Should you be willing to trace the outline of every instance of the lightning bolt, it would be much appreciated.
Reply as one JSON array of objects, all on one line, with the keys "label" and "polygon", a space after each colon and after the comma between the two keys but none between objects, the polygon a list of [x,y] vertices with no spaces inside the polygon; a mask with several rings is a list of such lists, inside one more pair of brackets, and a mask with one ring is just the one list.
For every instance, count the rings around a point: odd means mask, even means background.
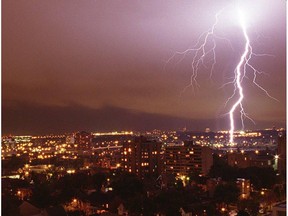
[{"label": "lightning bolt", "polygon": [[232,143],[234,142],[234,136],[233,136],[235,128],[234,121],[234,114],[235,110],[239,105],[241,108],[241,115],[242,125],[244,124],[243,121],[243,115],[245,115],[244,109],[243,108],[242,103],[244,96],[243,92],[243,88],[241,85],[241,81],[242,75],[241,70],[241,66],[247,62],[247,57],[249,54],[251,46],[250,45],[250,41],[248,36],[246,30],[244,22],[243,17],[240,11],[239,10],[240,23],[243,31],[244,37],[246,41],[245,45],[245,49],[238,64],[236,68],[235,79],[235,87],[233,97],[237,89],[239,93],[239,97],[232,107],[229,112],[230,122],[229,138],[229,142]]},{"label": "lightning bolt", "polygon": [[[172,55],[166,62],[166,65],[170,62],[178,55],[182,56],[178,62],[175,64],[178,64],[184,60],[187,55],[191,53],[192,55],[192,60],[191,64],[192,74],[190,78],[190,83],[182,90],[181,94],[185,92],[189,87],[192,87],[193,91],[198,90],[200,86],[197,80],[197,78],[199,70],[199,66],[202,65],[206,68],[208,67],[205,64],[205,58],[209,56],[210,54],[210,61],[212,61],[212,64],[210,72],[210,78],[212,78],[215,64],[216,64],[216,53],[215,51],[217,43],[216,44],[216,39],[226,40],[230,45],[230,41],[227,39],[216,35],[215,32],[216,27],[219,21],[219,17],[221,13],[222,13],[224,9],[221,9],[215,16],[215,21],[212,26],[208,31],[201,34],[198,39],[197,42],[194,47],[181,52],[177,52]],[[212,47],[208,47],[211,45],[212,43]]]},{"label": "lightning bolt", "polygon": [[[244,90],[242,85],[244,78],[248,78],[247,73],[252,72],[253,76],[252,83],[262,91],[270,98],[274,100],[279,101],[270,95],[267,90],[258,83],[257,82],[257,75],[265,72],[260,71],[255,68],[251,62],[250,64],[252,58],[254,57],[273,56],[268,54],[258,54],[254,53],[252,47],[247,31],[246,23],[243,15],[239,7],[238,9],[238,19],[243,36],[245,44],[243,53],[241,54],[240,59],[234,71],[233,80],[224,84],[221,88],[225,87],[225,86],[230,84],[234,85],[234,89],[232,94],[225,103],[225,108],[229,101],[236,98],[236,102],[233,103],[228,113],[230,122],[229,139],[229,144],[234,145],[235,122],[234,118],[236,110],[239,109],[242,127],[242,130],[244,130],[244,123],[245,117],[251,121],[255,124],[254,120],[248,116],[248,115],[245,111],[242,103],[244,99]],[[193,91],[198,90],[200,86],[197,80],[197,77],[199,72],[200,64],[206,68],[205,61],[210,57],[208,62],[212,62],[210,69],[210,79],[212,79],[213,74],[216,63],[216,48],[217,46],[216,39],[227,41],[230,46],[233,50],[230,40],[219,36],[215,33],[217,25],[219,22],[219,17],[223,12],[226,9],[224,8],[215,14],[215,20],[210,29],[200,35],[194,47],[181,52],[176,52],[170,57],[166,63],[166,65],[174,59],[178,55],[182,56],[176,64],[180,63],[188,54],[192,55],[191,67],[192,71],[189,84],[184,88],[181,94],[185,92],[190,86]]]},{"label": "lightning bolt", "polygon": [[257,80],[257,74],[263,73],[259,71],[250,63],[252,56],[264,56],[268,54],[257,54],[253,53],[253,51],[249,37],[247,33],[246,25],[244,17],[241,10],[238,7],[238,14],[240,25],[245,41],[244,52],[243,52],[234,72],[235,74],[235,78],[233,82],[234,84],[234,92],[230,98],[226,102],[227,105],[228,101],[234,97],[237,91],[239,95],[237,100],[232,106],[229,112],[230,123],[229,138],[229,143],[232,144],[234,143],[234,133],[235,129],[234,118],[234,113],[237,107],[240,107],[240,114],[242,126],[242,129],[244,129],[244,119],[245,117],[251,120],[255,125],[255,122],[245,113],[242,102],[244,98],[242,83],[244,77],[246,77],[247,70],[250,68],[253,72],[253,83],[261,90],[270,98],[279,101],[270,95],[267,90],[264,89],[261,85],[257,83],[256,78]]}]

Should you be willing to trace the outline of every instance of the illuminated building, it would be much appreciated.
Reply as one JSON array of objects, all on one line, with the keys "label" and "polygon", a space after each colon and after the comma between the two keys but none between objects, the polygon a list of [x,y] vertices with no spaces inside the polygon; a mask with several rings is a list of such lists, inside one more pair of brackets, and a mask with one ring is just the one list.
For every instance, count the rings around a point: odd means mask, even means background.
[{"label": "illuminated building", "polygon": [[91,148],[92,136],[90,133],[83,131],[81,132],[79,132],[75,134],[75,143],[79,145],[77,147],[80,149],[89,149]]},{"label": "illuminated building", "polygon": [[277,157],[275,157],[275,161],[277,159],[278,166],[278,170],[283,173],[285,173],[286,169],[286,134],[284,133],[283,135],[279,136],[278,141],[277,153]]},{"label": "illuminated building", "polygon": [[200,174],[204,174],[204,175],[208,174],[209,170],[213,163],[212,149],[198,145],[194,145],[190,142],[179,144],[168,144],[165,149],[165,169],[166,173],[178,175],[187,175],[190,173],[195,171]]},{"label": "illuminated building", "polygon": [[66,143],[69,144],[75,144],[75,137],[73,135],[69,135],[67,136],[66,137]]},{"label": "illuminated building", "polygon": [[134,173],[139,176],[152,175],[154,174],[158,176],[161,172],[161,158],[160,154],[161,148],[161,143],[154,140],[148,140],[147,138],[140,136],[142,137],[137,137],[132,141],[125,141],[121,150],[122,158],[122,164],[121,166],[123,170],[129,172]]},{"label": "illuminated building", "polygon": [[238,178],[236,182],[238,189],[239,187],[240,193],[240,197],[241,199],[245,199],[249,198],[251,189],[250,180],[239,178]]},{"label": "illuminated building", "polygon": [[272,167],[274,163],[273,155],[268,151],[260,151],[256,150],[255,152],[237,152],[229,153],[227,154],[228,164],[229,166],[233,166],[241,168],[254,167]]},{"label": "illuminated building", "polygon": [[240,168],[245,168],[249,167],[251,163],[251,159],[249,155],[246,153],[235,152],[233,153],[228,153],[227,155],[228,165],[231,166],[236,166]]}]

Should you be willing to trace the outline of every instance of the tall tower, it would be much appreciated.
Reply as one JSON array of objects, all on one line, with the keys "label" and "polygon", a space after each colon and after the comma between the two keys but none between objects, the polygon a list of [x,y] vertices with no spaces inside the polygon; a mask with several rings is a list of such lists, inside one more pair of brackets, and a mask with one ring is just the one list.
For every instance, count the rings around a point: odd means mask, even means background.
[{"label": "tall tower", "polygon": [[213,163],[212,149],[198,145],[195,145],[191,142],[188,142],[180,144],[168,144],[165,149],[165,169],[166,173],[178,175],[187,175],[192,172],[198,172],[196,173],[207,175]]},{"label": "tall tower", "polygon": [[146,175],[157,175],[161,174],[162,168],[162,164],[161,157],[160,153],[162,144],[154,140],[148,140],[147,138],[140,136],[142,137],[137,137],[132,141],[128,141],[124,142],[121,152],[122,156],[122,170],[129,172],[134,173],[139,176],[143,177]]}]

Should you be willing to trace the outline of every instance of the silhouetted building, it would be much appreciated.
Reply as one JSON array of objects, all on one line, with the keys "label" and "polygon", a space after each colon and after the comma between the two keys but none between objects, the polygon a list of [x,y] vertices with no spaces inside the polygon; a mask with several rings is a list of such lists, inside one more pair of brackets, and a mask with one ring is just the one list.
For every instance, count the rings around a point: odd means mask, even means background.
[{"label": "silhouetted building", "polygon": [[257,154],[253,154],[252,156],[251,165],[249,166],[256,167],[262,167],[264,168],[273,167],[274,163],[274,155],[271,154],[266,151],[261,151]]},{"label": "silhouetted building", "polygon": [[287,209],[286,211],[286,201],[285,201],[278,203],[273,206],[272,208],[272,212],[271,216],[284,216],[288,215],[286,213]]},{"label": "silhouetted building", "polygon": [[213,163],[212,150],[208,147],[203,147],[199,145],[193,145],[191,141],[186,143],[178,144],[168,144],[165,149],[165,169],[166,173],[178,175],[187,175],[190,173],[195,172],[201,174],[208,175],[209,170]]},{"label": "silhouetted building", "polygon": [[250,166],[251,162],[251,157],[246,153],[235,152],[233,153],[228,153],[227,157],[228,165],[231,166],[236,166],[240,168],[246,168]]},{"label": "silhouetted building", "polygon": [[122,156],[122,166],[121,164],[123,170],[129,172],[134,173],[139,176],[152,175],[157,175],[161,174],[162,168],[163,166],[160,164],[162,163],[160,154],[161,150],[161,143],[154,140],[148,140],[147,138],[140,136],[142,137],[137,137],[132,141],[128,141],[124,142],[121,152]]},{"label": "silhouetted building", "polygon": [[253,152],[255,151],[251,152],[247,152],[241,153],[243,152],[238,152],[228,153],[227,156],[228,165],[230,166],[234,166],[239,168],[256,167],[273,167],[274,161],[274,157],[272,153],[268,151],[260,151]]},{"label": "silhouetted building", "polygon": [[23,201],[21,205],[18,207],[19,211],[19,213],[21,216],[25,216],[38,215],[41,213],[41,210],[35,206],[30,203],[26,201]]}]

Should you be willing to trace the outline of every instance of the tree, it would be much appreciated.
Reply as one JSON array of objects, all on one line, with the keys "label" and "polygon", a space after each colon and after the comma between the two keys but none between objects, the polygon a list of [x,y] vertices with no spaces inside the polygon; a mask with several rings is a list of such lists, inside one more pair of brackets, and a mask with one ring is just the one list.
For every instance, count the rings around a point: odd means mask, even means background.
[{"label": "tree", "polygon": [[258,199],[253,198],[255,199],[243,199],[239,201],[237,205],[239,210],[242,210],[243,213],[245,209],[246,214],[248,212],[253,216],[258,214],[259,209],[259,205],[260,205],[259,201],[256,200]]},{"label": "tree", "polygon": [[145,197],[143,201],[143,215],[151,216],[149,215],[155,215],[156,211],[156,204],[153,199]]},{"label": "tree", "polygon": [[276,171],[271,168],[250,167],[249,167],[248,168],[240,169],[239,168],[238,175],[239,177],[243,178],[250,179],[255,189],[267,188],[271,189],[276,182],[277,182],[277,178]]},{"label": "tree", "polygon": [[182,192],[178,190],[170,190],[166,191],[161,191],[161,192],[154,200],[157,206],[157,211],[163,213],[168,216],[173,216],[180,215],[179,211],[182,206],[186,205],[186,203],[188,200],[184,197]]},{"label": "tree", "polygon": [[2,192],[1,203],[2,204],[1,211],[1,215],[10,216],[19,216],[20,214],[19,210],[18,208],[21,203],[21,201],[15,196],[8,193],[9,194],[3,194]]},{"label": "tree", "polygon": [[193,181],[198,184],[199,183],[201,183],[202,178],[198,175],[200,175],[200,172],[197,170],[192,170],[194,171],[190,171],[188,175],[189,178],[191,182]]},{"label": "tree", "polygon": [[37,185],[35,185],[32,192],[31,201],[37,206],[41,208],[44,208],[49,206],[53,204],[55,200],[51,198],[51,191],[49,186],[47,182]]},{"label": "tree", "polygon": [[93,175],[92,178],[93,186],[97,189],[95,190],[100,191],[102,186],[106,181],[106,177],[105,174],[101,173],[97,173]]},{"label": "tree", "polygon": [[85,213],[83,211],[77,210],[75,211],[68,211],[67,214],[69,216],[85,216]]},{"label": "tree", "polygon": [[240,210],[237,215],[238,216],[250,216],[250,214],[243,210]]},{"label": "tree", "polygon": [[226,184],[221,184],[217,186],[216,186],[214,195],[214,199],[219,203],[223,203],[227,204],[236,203],[240,194],[240,191],[235,183],[228,183]]},{"label": "tree", "polygon": [[183,181],[180,179],[178,179],[175,183],[175,188],[179,190],[183,190],[184,188]]},{"label": "tree", "polygon": [[115,194],[120,197],[124,200],[126,200],[129,198],[136,196],[137,194],[141,194],[143,191],[143,182],[140,181],[135,175],[128,173],[124,173],[121,175],[116,177],[111,183],[111,185]]},{"label": "tree", "polygon": [[86,199],[84,192],[83,194],[83,189],[85,189],[89,184],[90,175],[89,177],[88,175],[81,173],[73,175],[66,175],[61,178],[56,182],[55,186],[55,190],[59,191],[59,195],[58,193],[57,198],[60,202],[61,203],[65,203],[71,201],[72,198],[77,198],[83,201]]},{"label": "tree", "polygon": [[217,178],[220,177],[225,181],[235,181],[238,177],[239,179],[238,172],[238,168],[229,166],[226,161],[222,158],[221,158],[216,155],[214,155],[213,161],[214,161],[212,166],[209,171],[209,173],[208,175],[213,178]]}]

